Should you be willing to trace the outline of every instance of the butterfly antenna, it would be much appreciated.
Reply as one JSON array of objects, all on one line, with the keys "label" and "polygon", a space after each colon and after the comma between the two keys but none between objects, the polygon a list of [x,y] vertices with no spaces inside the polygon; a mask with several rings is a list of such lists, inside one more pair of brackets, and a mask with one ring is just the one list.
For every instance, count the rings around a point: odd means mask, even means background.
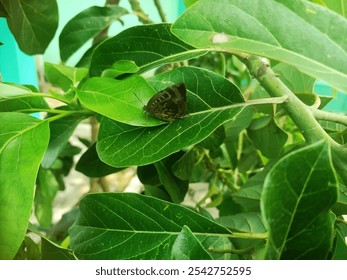
[{"label": "butterfly antenna", "polygon": [[138,100],[140,101],[143,106],[145,106],[145,105],[142,101],[137,95],[134,91],[133,93]]}]

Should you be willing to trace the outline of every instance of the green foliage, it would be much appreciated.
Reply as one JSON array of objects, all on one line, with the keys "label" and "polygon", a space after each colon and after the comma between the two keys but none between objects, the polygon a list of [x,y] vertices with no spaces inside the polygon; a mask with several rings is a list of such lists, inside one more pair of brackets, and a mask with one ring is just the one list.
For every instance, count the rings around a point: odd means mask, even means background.
[{"label": "green foliage", "polygon": [[[347,259],[347,227],[343,215],[347,214],[347,185],[346,116],[320,110],[331,100],[315,94],[314,85],[317,79],[326,81],[334,88],[347,92],[346,43],[342,35],[347,26],[347,20],[334,12],[344,13],[338,3],[320,6],[303,0],[288,1],[266,0],[186,1],[190,8],[172,24],[162,23],[133,26],[108,39],[107,32],[112,23],[135,14],[116,5],[88,8],[71,19],[63,29],[59,38],[61,59],[65,61],[90,38],[94,45],[85,53],[76,67],[45,63],[45,77],[54,87],[45,94],[30,86],[0,83],[0,243],[0,259],[225,259]],[[89,194],[80,199],[79,209],[74,208],[57,223],[52,222],[52,203],[58,191],[64,191],[64,179],[74,165],[74,156],[81,151],[69,142],[77,126],[88,117],[94,117],[100,125],[97,139],[79,139],[88,148],[75,165],[76,170],[94,179],[136,166],[137,175],[144,186],[142,194],[106,193]],[[55,1],[0,0],[0,14],[7,18],[10,27],[22,50],[29,54],[42,53],[56,30],[58,14]],[[154,94],[174,84],[185,83],[188,115],[172,122],[164,122],[148,114],[143,108]],[[62,102],[63,106],[54,107],[45,102],[46,97]],[[41,237],[41,242],[37,245],[27,234],[27,230]],[[39,225],[29,225],[29,218],[33,208]],[[39,120],[27,114],[46,111],[45,117]],[[137,6],[136,13],[143,23],[147,18]],[[197,189],[206,186],[200,196]],[[50,3],[53,10],[46,11]]]}]

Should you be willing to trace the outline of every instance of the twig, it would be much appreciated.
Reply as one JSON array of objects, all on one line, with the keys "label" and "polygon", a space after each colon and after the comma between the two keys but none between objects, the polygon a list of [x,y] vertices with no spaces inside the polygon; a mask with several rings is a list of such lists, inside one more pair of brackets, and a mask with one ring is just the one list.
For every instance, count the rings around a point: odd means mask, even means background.
[{"label": "twig", "polygon": [[138,1],[136,0],[129,0],[131,7],[134,12],[138,17],[139,21],[145,24],[147,24],[152,23],[152,19],[151,21],[148,16],[142,9]]},{"label": "twig", "polygon": [[157,9],[160,16],[162,22],[167,22],[167,20],[164,12],[161,5],[160,0],[154,0],[154,3]]},{"label": "twig", "polygon": [[346,126],[347,126],[347,116],[345,115],[334,113],[324,111],[312,108],[312,112],[314,116],[317,120],[321,120],[330,121],[342,124]]}]

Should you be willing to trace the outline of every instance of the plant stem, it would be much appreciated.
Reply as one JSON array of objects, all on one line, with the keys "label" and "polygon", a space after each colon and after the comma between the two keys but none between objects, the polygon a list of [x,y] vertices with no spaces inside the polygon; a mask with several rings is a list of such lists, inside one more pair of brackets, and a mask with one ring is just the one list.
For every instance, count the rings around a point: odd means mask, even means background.
[{"label": "plant stem", "polygon": [[346,117],[324,112],[317,110],[306,105],[295,96],[284,83],[280,80],[272,69],[260,58],[256,56],[247,56],[242,53],[239,57],[246,65],[251,75],[258,80],[259,84],[273,97],[282,97],[286,96],[287,100],[282,105],[286,111],[303,135],[307,143],[311,144],[323,140],[327,141],[331,146],[334,166],[342,179],[343,182],[347,182],[346,164],[347,154],[347,148],[337,143],[325,132],[316,119],[322,118],[344,123]]},{"label": "plant stem", "polygon": [[339,145],[333,140],[329,136],[319,124],[315,118],[313,113],[310,107],[301,102],[277,76],[273,70],[260,58],[256,56],[250,56],[247,58],[241,58],[249,70],[251,75],[258,80],[261,86],[273,97],[281,97],[286,96],[288,100],[282,105],[299,129],[308,143],[314,143],[324,139],[333,145]]},{"label": "plant stem", "polygon": [[46,119],[45,120],[49,122],[50,122],[66,117],[70,115],[72,115],[76,113],[72,111],[65,111],[64,113],[58,114],[53,116]]},{"label": "plant stem", "polygon": [[316,119],[321,120],[330,121],[342,124],[346,126],[347,126],[347,116],[345,115],[328,112],[312,108],[312,110],[311,108],[313,114]]},{"label": "plant stem", "polygon": [[129,0],[129,2],[134,13],[135,14],[138,16],[139,21],[145,24],[152,23],[152,22],[149,18],[147,14],[143,11],[138,1],[136,0]]},{"label": "plant stem", "polygon": [[160,16],[162,22],[167,22],[167,20],[164,12],[161,5],[160,0],[154,0],[154,3],[157,9]]}]

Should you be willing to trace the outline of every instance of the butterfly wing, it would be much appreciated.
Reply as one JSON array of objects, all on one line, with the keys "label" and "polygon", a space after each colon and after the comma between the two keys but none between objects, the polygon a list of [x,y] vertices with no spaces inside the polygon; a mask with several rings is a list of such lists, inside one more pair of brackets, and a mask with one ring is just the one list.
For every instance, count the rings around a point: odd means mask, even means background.
[{"label": "butterfly wing", "polygon": [[187,113],[186,88],[184,83],[177,83],[172,86],[168,87],[154,95],[148,102],[148,103],[144,108],[149,114],[161,120],[166,121],[173,121],[180,118],[184,117]]}]

